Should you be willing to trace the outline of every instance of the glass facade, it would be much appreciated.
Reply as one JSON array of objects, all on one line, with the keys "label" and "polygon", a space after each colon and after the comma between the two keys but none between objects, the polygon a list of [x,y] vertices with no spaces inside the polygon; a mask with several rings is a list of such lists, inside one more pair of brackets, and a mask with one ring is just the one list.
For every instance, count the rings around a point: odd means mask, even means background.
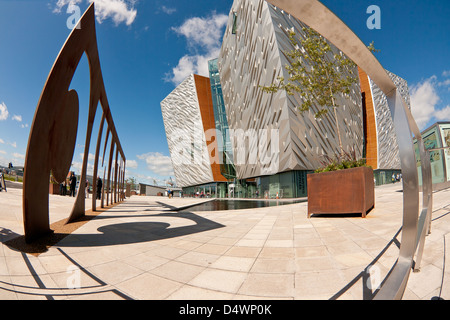
[{"label": "glass facade", "polygon": [[396,169],[391,170],[387,170],[377,169],[379,170],[374,170],[374,180],[375,186],[377,186],[385,184],[393,183],[401,180],[401,170],[394,170]]},{"label": "glass facade", "polygon": [[227,117],[225,109],[225,104],[223,98],[222,87],[220,81],[217,59],[208,61],[209,76],[210,80],[213,106],[218,145],[218,149],[222,175],[228,179],[232,179],[236,177],[233,161],[233,156],[231,142],[228,132],[229,129]]},{"label": "glass facade", "polygon": [[265,199],[288,198],[302,198],[307,196],[307,174],[310,171],[290,171],[269,176],[265,176],[248,179],[234,179],[227,182],[218,182],[202,185],[183,188],[183,192],[184,196],[193,197],[229,198],[261,198]]},{"label": "glass facade", "polygon": [[[438,122],[422,132],[422,136],[425,147],[427,149],[446,148],[446,149],[429,151],[432,177],[432,181],[433,185],[440,184],[450,184],[450,149],[447,149],[446,147],[450,146],[450,122]],[[419,185],[422,185],[421,162],[419,150],[416,141],[415,143],[416,161],[419,180]]]}]

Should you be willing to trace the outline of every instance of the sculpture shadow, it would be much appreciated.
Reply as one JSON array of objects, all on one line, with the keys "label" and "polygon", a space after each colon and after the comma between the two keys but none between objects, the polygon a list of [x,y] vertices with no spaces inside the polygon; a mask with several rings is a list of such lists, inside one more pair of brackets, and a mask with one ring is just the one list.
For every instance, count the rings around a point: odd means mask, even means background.
[{"label": "sculpture shadow", "polygon": [[[168,217],[186,219],[194,223],[189,225],[173,227],[168,222],[146,221],[141,221],[114,223],[97,228],[100,234],[77,234],[73,241],[62,241],[71,233],[55,231],[44,236],[32,243],[26,243],[24,237],[17,234],[5,236],[2,242],[10,248],[17,251],[33,254],[39,254],[47,251],[49,247],[53,246],[64,247],[89,247],[110,246],[145,242],[173,238],[212,230],[224,227],[223,225],[190,212],[186,212],[176,213],[171,212],[165,213],[146,215],[104,215],[95,217],[96,220],[123,218]],[[93,218],[88,216],[80,220],[92,220]]]},{"label": "sculpture shadow", "polygon": [[[154,215],[146,215],[146,217],[173,217],[186,219],[195,223],[187,226],[172,227],[168,222],[151,222],[147,221],[125,222],[103,226],[96,229],[102,234],[77,234],[78,241],[70,241],[58,243],[58,247],[72,247],[81,246],[85,247],[94,246],[107,246],[128,244],[153,241],[173,238],[212,230],[224,227],[224,225],[202,217],[190,212],[184,212],[180,213],[165,213]],[[109,219],[105,215],[99,219]]]}]

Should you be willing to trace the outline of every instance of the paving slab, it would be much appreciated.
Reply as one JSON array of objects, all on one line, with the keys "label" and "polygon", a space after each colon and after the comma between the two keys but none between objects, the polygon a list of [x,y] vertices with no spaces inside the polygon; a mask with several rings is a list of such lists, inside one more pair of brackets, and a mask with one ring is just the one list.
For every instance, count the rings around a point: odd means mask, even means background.
[{"label": "paving slab", "polygon": [[[402,220],[402,196],[400,183],[375,188],[375,207],[366,217],[317,215],[307,218],[307,203],[286,204],[282,206],[224,211],[194,211],[189,207],[212,199],[135,196],[95,214],[90,211],[92,199],[85,199],[88,219],[69,228],[62,223],[69,215],[75,199],[66,196],[50,195],[50,219],[52,226],[63,232],[56,241],[46,243],[33,252],[18,244],[23,232],[21,188],[0,192],[0,299],[10,300],[47,299],[98,299],[198,300],[271,299],[294,300],[329,299],[352,300],[371,299],[374,293],[366,288],[368,282],[374,287],[386,276],[398,257]],[[450,299],[450,267],[445,264],[449,260],[450,226],[450,189],[433,193],[433,210],[431,234],[427,236],[420,272],[412,272],[403,299],[410,300]]]}]

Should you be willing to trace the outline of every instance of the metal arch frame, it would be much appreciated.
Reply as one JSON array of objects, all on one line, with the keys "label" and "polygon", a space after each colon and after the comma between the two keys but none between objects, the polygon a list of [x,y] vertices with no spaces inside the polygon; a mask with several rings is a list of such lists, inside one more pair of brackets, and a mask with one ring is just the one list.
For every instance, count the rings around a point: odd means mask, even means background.
[{"label": "metal arch frame", "polygon": [[[424,247],[425,236],[430,230],[430,226],[432,207],[432,184],[430,160],[424,145],[420,131],[410,112],[392,80],[379,62],[358,37],[333,13],[317,0],[265,0],[273,5],[285,11],[314,29],[331,42],[358,65],[373,80],[386,96],[394,124],[399,150],[403,182],[403,218],[402,235],[399,256],[395,265],[376,295],[374,299],[401,299],[405,290],[416,252],[418,258],[414,267],[418,270]],[[414,147],[412,135],[416,138],[422,162],[423,198],[422,210],[419,215],[419,186]]]},{"label": "metal arch frame", "polygon": [[[25,242],[30,242],[44,235],[52,232],[49,225],[49,177],[51,172],[58,183],[64,181],[70,168],[75,146],[78,127],[79,106],[78,95],[75,90],[68,90],[82,55],[86,54],[89,63],[90,79],[90,94],[86,138],[81,175],[77,197],[66,224],[85,216],[85,196],[86,178],[89,149],[96,112],[99,102],[103,111],[96,148],[94,168],[94,174],[97,174],[101,138],[104,122],[107,122],[108,135],[111,134],[111,142],[116,148],[116,162],[115,167],[117,168],[117,152],[120,152],[121,161],[126,161],[115,127],[110,110],[101,70],[96,37],[94,3],[92,3],[83,15],[76,27],[71,32],[54,63],[41,94],[35,113],[29,136],[24,168],[23,199],[23,218],[25,237]],[[115,175],[115,185],[123,184],[124,173],[119,176],[121,180],[117,180],[118,174],[116,168]],[[96,196],[92,200],[92,210],[96,211]],[[96,178],[93,182],[94,191],[96,188]],[[114,197],[114,202],[121,198]],[[115,194],[119,190],[114,188]]]}]

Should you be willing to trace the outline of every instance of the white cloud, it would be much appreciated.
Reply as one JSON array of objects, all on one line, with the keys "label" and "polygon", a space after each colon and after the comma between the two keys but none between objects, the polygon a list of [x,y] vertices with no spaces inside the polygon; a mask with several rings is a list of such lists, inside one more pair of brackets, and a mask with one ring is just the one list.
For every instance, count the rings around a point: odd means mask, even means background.
[{"label": "white cloud", "polygon": [[450,70],[445,70],[444,72],[443,70],[442,76],[447,77],[449,77],[450,75]]},{"label": "white cloud", "polygon": [[194,74],[205,76],[209,76],[209,74],[207,62],[212,59],[217,58],[220,48],[205,55],[186,55],[182,57],[179,61],[178,65],[172,69],[172,72],[166,75],[166,81],[171,82],[175,85],[179,84],[186,79],[189,75]]},{"label": "white cloud", "polygon": [[[134,21],[137,14],[137,10],[133,7],[138,0],[85,0],[89,3],[95,2],[95,14],[98,22],[101,23],[106,19],[111,18],[117,26],[121,23],[125,23],[127,25],[131,25]],[[53,12],[57,13],[61,12],[63,7],[66,6],[79,5],[83,0],[58,0],[54,9]]]},{"label": "white cloud", "polygon": [[13,153],[13,157],[15,158],[24,160],[25,159],[25,155],[17,153]]},{"label": "white cloud", "polygon": [[6,151],[2,150],[0,150],[0,154],[6,154]]},{"label": "white cloud", "polygon": [[21,124],[21,128],[25,128],[29,126],[28,124]]},{"label": "white cloud", "polygon": [[76,5],[82,2],[82,0],[58,0],[53,11],[55,13],[59,13],[61,12],[63,7],[67,5]]},{"label": "white cloud", "polygon": [[176,8],[170,8],[163,5],[161,8],[161,10],[165,13],[169,15],[174,14],[172,13],[176,12]]},{"label": "white cloud", "polygon": [[[131,25],[134,21],[137,15],[137,11],[134,7],[136,0],[95,0],[95,11],[98,23],[102,23],[106,18],[112,18],[116,26],[123,22],[127,25]],[[94,2],[94,0],[89,0],[90,3]]]},{"label": "white cloud", "polygon": [[[88,162],[90,161],[94,161],[95,159],[95,155],[92,153],[88,153]],[[79,152],[79,156],[82,160],[84,157],[84,152],[80,153]]]},{"label": "white cloud", "polygon": [[181,26],[172,28],[177,34],[186,38],[187,43],[187,47],[190,53],[180,58],[178,64],[170,73],[166,74],[166,81],[171,82],[177,85],[191,74],[196,74],[208,76],[208,68],[207,64],[208,60],[214,59],[218,57],[220,50],[223,33],[228,19],[227,15],[214,13],[210,16],[205,18],[196,17],[186,20]]},{"label": "white cloud", "polygon": [[411,93],[411,110],[414,118],[419,128],[422,129],[435,115],[435,107],[439,100],[439,97],[436,91],[435,87],[435,83],[436,77],[432,76],[421,83],[412,86]]},{"label": "white cloud", "polygon": [[15,142],[11,142],[13,143],[7,143],[10,145],[15,148],[17,147],[17,143]]},{"label": "white cloud", "polygon": [[126,163],[126,168],[128,168],[137,169],[138,165],[137,161],[135,160],[127,160]]},{"label": "white cloud", "polygon": [[[75,171],[77,173],[75,174],[80,174],[82,170],[82,167],[83,163],[81,162],[76,161],[74,162],[73,162],[71,167],[71,171]],[[93,164],[92,164],[88,162],[86,170],[86,174],[88,175],[92,175],[93,173],[93,168],[94,168]]]},{"label": "white cloud", "polygon": [[162,154],[158,152],[149,152],[149,153],[138,155],[137,158],[146,162],[148,169],[154,173],[159,176],[165,177],[170,176],[174,176],[171,158]]},{"label": "white cloud", "polygon": [[228,16],[221,14],[217,14],[213,13],[211,16],[206,18],[194,17],[187,20],[179,27],[172,28],[177,34],[182,35],[186,37],[188,41],[188,45],[195,47],[199,45],[206,48],[216,48],[219,43],[220,45],[220,40],[223,35],[222,29],[226,24],[228,20]]},{"label": "white cloud", "polygon": [[1,103],[0,104],[0,121],[2,120],[6,120],[8,118],[9,114],[6,104],[3,102]]},{"label": "white cloud", "polygon": [[438,83],[438,85],[439,87],[444,86],[444,87],[446,86],[450,86],[450,79],[447,79],[443,81]]},{"label": "white cloud", "polygon": [[0,143],[4,144],[6,142],[4,140],[0,138]]},{"label": "white cloud", "polygon": [[19,121],[17,122],[22,122],[22,116],[20,115],[13,115],[12,120]]},{"label": "white cloud", "polygon": [[440,110],[436,110],[435,115],[434,113],[435,118],[439,121],[444,121],[442,120],[449,121],[450,121],[450,105],[449,105],[444,108]]}]

